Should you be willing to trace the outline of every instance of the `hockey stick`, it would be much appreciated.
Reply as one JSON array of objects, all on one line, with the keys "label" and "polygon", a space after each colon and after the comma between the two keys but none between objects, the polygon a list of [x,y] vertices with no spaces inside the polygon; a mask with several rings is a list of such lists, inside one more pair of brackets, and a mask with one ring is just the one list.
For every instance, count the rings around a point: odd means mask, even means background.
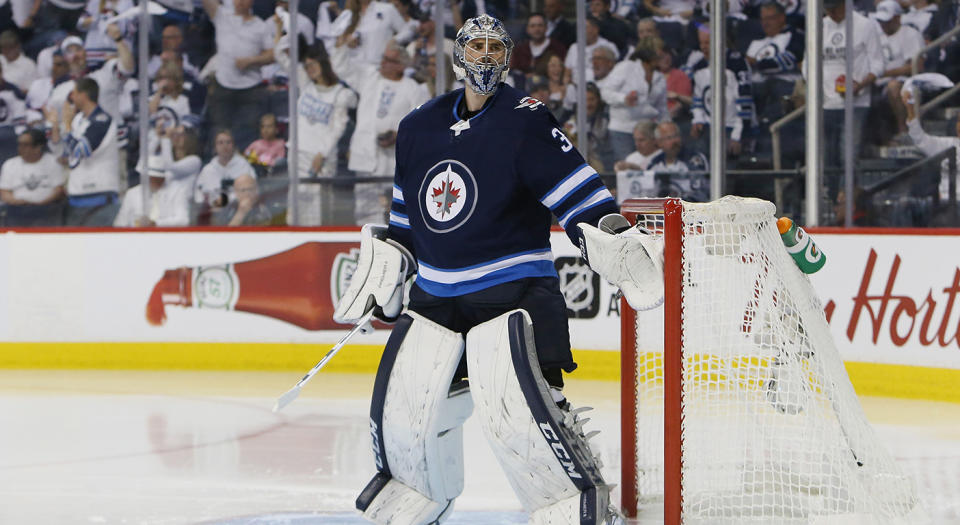
[{"label": "hockey stick", "polygon": [[374,309],[371,308],[364,316],[360,318],[352,329],[301,379],[297,382],[295,386],[277,399],[272,411],[277,412],[295,400],[298,396],[303,386],[356,334],[360,332],[368,333],[369,325],[373,317]]}]

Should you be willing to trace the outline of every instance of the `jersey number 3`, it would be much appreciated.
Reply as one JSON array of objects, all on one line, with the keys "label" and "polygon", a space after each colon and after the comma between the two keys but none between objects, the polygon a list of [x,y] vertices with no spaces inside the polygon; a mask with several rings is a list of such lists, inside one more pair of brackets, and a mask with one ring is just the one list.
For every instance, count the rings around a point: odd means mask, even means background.
[{"label": "jersey number 3", "polygon": [[568,152],[573,149],[573,145],[569,140],[564,134],[564,133],[557,128],[553,128],[551,133],[554,138],[558,138],[561,143],[561,148],[563,152]]}]

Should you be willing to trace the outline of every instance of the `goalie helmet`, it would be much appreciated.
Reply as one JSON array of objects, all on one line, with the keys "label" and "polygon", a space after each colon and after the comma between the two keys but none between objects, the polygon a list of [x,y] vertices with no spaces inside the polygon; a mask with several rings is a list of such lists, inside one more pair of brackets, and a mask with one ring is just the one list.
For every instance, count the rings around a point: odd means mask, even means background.
[{"label": "goalie helmet", "polygon": [[[481,95],[493,94],[500,82],[506,79],[513,47],[513,42],[501,22],[497,19],[484,14],[467,20],[458,32],[454,46],[453,68],[459,80],[463,80],[477,93]],[[485,47],[486,52],[477,56],[469,56],[468,43],[477,39],[484,39],[488,43]],[[503,59],[493,56],[500,52],[490,53],[489,42],[498,42],[504,47]]]}]

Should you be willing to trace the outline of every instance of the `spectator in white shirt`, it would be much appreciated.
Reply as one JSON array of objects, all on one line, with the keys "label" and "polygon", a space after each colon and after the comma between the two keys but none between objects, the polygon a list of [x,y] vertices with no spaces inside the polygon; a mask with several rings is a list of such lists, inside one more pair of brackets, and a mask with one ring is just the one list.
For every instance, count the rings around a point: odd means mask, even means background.
[{"label": "spectator in white shirt", "polygon": [[208,102],[208,106],[211,122],[214,128],[230,128],[240,146],[244,147],[255,139],[260,115],[266,112],[265,88],[261,84],[262,80],[261,67],[274,61],[273,49],[273,34],[267,23],[254,15],[251,9],[254,0],[233,0],[233,9],[220,5],[218,0],[203,0],[203,7],[214,24],[217,46],[215,84]]},{"label": "spectator in white shirt", "polygon": [[641,117],[638,111],[642,102],[647,96],[649,87],[645,79],[644,69],[639,61],[625,60],[617,63],[615,53],[606,47],[598,47],[594,49],[592,62],[595,76],[595,81],[603,99],[609,108],[609,142],[613,152],[613,159],[624,159],[633,149],[633,129]]},{"label": "spectator in white shirt", "polygon": [[25,98],[22,92],[16,86],[5,79],[5,72],[2,65],[0,65],[0,126],[16,126],[23,125],[26,121],[26,107]]},{"label": "spectator in white shirt", "polygon": [[50,153],[45,152],[46,140],[44,132],[37,129],[29,129],[17,138],[18,156],[7,160],[0,169],[0,198],[7,206],[7,215],[6,226],[58,226],[62,224],[62,206],[50,206],[61,201],[65,194],[66,171]]},{"label": "spectator in white shirt", "polygon": [[638,122],[633,131],[634,144],[636,149],[622,160],[618,160],[614,166],[616,174],[617,202],[621,203],[625,200],[631,198],[657,197],[658,195],[653,173],[648,170],[651,160],[660,153],[656,137],[657,124],[652,120],[645,119]]},{"label": "spectator in white shirt", "polygon": [[148,139],[154,149],[158,145],[157,140],[165,131],[179,125],[191,113],[189,102],[183,91],[183,72],[177,62],[165,62],[157,74],[157,89],[148,101],[148,110],[152,127]]},{"label": "spectator in white shirt", "polygon": [[[599,23],[596,18],[588,15],[586,21],[586,35],[585,56],[589,59],[585,61],[585,70],[586,82],[591,82],[595,78],[592,64],[589,58],[593,56],[593,51],[596,47],[603,46],[613,51],[616,56],[619,56],[619,51],[613,43],[599,36]],[[578,44],[575,42],[569,47],[564,61],[564,65],[566,69],[566,82],[573,80],[575,84],[578,75],[575,72],[577,67],[579,50]]]},{"label": "spectator in white shirt", "polygon": [[[390,44],[384,51],[378,73],[376,66],[366,65],[352,70],[355,75],[343,78],[358,91],[360,99],[357,114],[357,122],[350,144],[349,169],[359,176],[393,176],[395,167],[395,150],[396,136],[400,121],[407,113],[429,99],[429,94],[426,87],[407,77],[403,73],[410,60],[404,48],[396,44]],[[383,221],[391,203],[392,182],[358,184],[355,188],[355,218],[358,224]]]},{"label": "spectator in white shirt", "polygon": [[[302,87],[297,106],[298,130],[298,169],[300,178],[317,177],[333,177],[337,172],[338,144],[348,123],[348,108],[356,106],[356,94],[341,83],[332,68],[329,58],[319,46],[310,46],[303,62],[310,81]],[[298,187],[297,217],[294,221],[290,205],[287,220],[288,224],[305,225],[320,225],[322,220],[322,195],[332,190],[328,185],[301,183]]]},{"label": "spectator in white shirt", "polygon": [[[134,57],[129,47],[125,42],[120,28],[115,24],[109,24],[105,30],[115,41],[117,48],[117,57],[107,60],[101,68],[91,71],[87,65],[87,56],[82,40],[75,36],[67,37],[61,44],[61,50],[70,69],[70,75],[74,80],[83,77],[92,78],[98,84],[100,105],[115,121],[119,127],[123,120],[120,111],[120,103],[126,78],[133,73],[135,65]],[[75,87],[72,80],[58,85],[52,92],[46,104],[47,108],[59,109]]]},{"label": "spectator in white shirt", "polygon": [[410,42],[415,37],[417,26],[416,20],[406,21],[394,5],[388,2],[382,2],[370,0],[360,0],[359,7],[359,15],[355,14],[360,19],[352,32],[345,34],[345,45],[353,51],[347,56],[366,64],[375,65],[379,64],[388,43],[392,40],[397,43],[404,45]]},{"label": "spectator in white shirt", "polygon": [[[37,15],[44,3],[44,0],[10,0],[8,3],[10,17],[7,23],[11,25],[4,26],[4,22],[0,22],[0,27],[9,28],[17,27],[24,37],[29,39],[29,35],[34,34]],[[0,13],[5,9],[0,6]]]},{"label": "spectator in white shirt", "polygon": [[29,124],[43,120],[43,111],[54,89],[61,84],[69,80],[69,67],[63,54],[58,51],[52,57],[51,76],[41,76],[32,82],[26,96],[27,114],[27,120]]},{"label": "spectator in white shirt", "polygon": [[188,56],[183,51],[183,43],[184,39],[183,32],[180,26],[175,24],[165,26],[161,33],[161,52],[151,57],[148,63],[148,74],[151,79],[155,77],[164,61],[163,56],[164,52],[170,52],[178,54],[182,57],[182,65],[184,72],[195,78],[199,78],[199,71],[194,65],[190,63]]},{"label": "spectator in white shirt", "polygon": [[67,189],[69,200],[66,221],[67,226],[108,226],[113,222],[117,209],[118,194],[120,186],[118,161],[117,124],[98,104],[99,90],[97,82],[91,78],[85,77],[76,80],[70,99],[63,105],[61,120],[57,122],[57,112],[49,109],[46,116],[51,125],[51,141],[61,153],[61,163],[70,167],[70,173]]},{"label": "spectator in white shirt", "polygon": [[233,200],[232,182],[241,175],[256,173],[253,168],[237,151],[232,134],[228,129],[223,129],[216,134],[215,141],[215,149],[216,155],[201,171],[194,186],[193,193],[194,202],[201,205],[206,205],[214,209],[225,206],[228,202]]},{"label": "spectator in white shirt", "polygon": [[25,93],[28,91],[33,81],[39,77],[36,65],[32,60],[22,53],[20,41],[16,31],[8,30],[0,34],[0,64],[3,68],[5,81],[12,83]]},{"label": "spectator in white shirt", "polygon": [[[901,23],[902,8],[896,0],[884,0],[879,3],[873,16],[882,30],[881,39],[884,63],[884,71],[876,83],[883,85],[887,100],[893,111],[898,133],[903,134],[907,133],[906,110],[902,103],[900,93],[903,83],[912,72],[912,58],[921,51],[925,45],[923,37],[919,31],[912,27]],[[923,62],[919,63],[921,70]]]},{"label": "spectator in white shirt", "polygon": [[148,169],[145,178],[150,190],[150,202],[144,206],[142,183],[127,190],[121,207],[113,223],[113,227],[168,227],[185,226],[189,224],[189,190],[185,185],[172,182],[172,174],[163,167],[164,161],[158,157],[151,157],[148,161]]},{"label": "spectator in white shirt", "polygon": [[190,127],[181,124],[175,127],[167,128],[159,138],[159,148],[155,153],[163,159],[163,166],[172,176],[172,181],[183,184],[192,191],[203,166],[202,161],[199,156],[200,149],[199,140],[195,131]]},{"label": "spectator in white shirt", "polygon": [[[114,55],[118,52],[115,40],[106,30],[106,21],[135,6],[131,0],[88,0],[85,12],[78,22],[78,29],[84,33],[84,44],[88,66],[92,69],[96,69],[102,66],[110,56]],[[133,26],[128,18],[115,22],[124,34]],[[127,42],[128,47],[133,42]]]},{"label": "spectator in white shirt", "polygon": [[[313,45],[316,38],[316,32],[312,20],[307,16],[302,13],[297,13],[297,28],[298,34],[302,36],[308,45]],[[275,13],[273,18],[279,20],[282,34],[290,34],[290,23],[289,2],[286,0],[276,0],[276,4]],[[275,38],[277,30],[274,20],[268,20],[267,24],[270,28]]]},{"label": "spectator in white shirt", "polygon": [[[823,73],[825,153],[824,165],[829,168],[843,167],[844,135],[851,132],[854,140],[854,155],[858,156],[867,114],[870,105],[871,87],[884,71],[880,30],[875,22],[854,11],[853,16],[854,40],[851,52],[853,71],[852,85],[854,98],[854,129],[844,131],[844,102],[847,42],[845,27],[845,0],[824,0],[825,15],[823,19]],[[824,179],[830,201],[836,200],[841,171],[827,170]]]}]

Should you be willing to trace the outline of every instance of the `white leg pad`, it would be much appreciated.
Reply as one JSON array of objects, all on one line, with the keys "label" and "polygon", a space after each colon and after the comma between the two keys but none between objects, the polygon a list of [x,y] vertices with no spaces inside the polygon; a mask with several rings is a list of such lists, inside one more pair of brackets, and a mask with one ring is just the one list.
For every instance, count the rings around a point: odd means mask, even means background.
[{"label": "white leg pad", "polygon": [[[584,507],[584,500],[589,497],[598,497],[593,507],[602,511],[608,510],[609,504],[609,494],[605,491],[597,491],[593,494],[577,495],[560,501],[532,512],[529,521],[529,525],[582,525],[582,516],[580,512]],[[619,515],[609,510],[604,517],[602,512],[597,516],[596,521],[586,521],[590,523],[595,523],[605,525],[621,525],[623,522]]]},{"label": "white leg pad", "polygon": [[430,499],[411,488],[391,478],[379,491],[371,503],[363,513],[363,518],[378,525],[396,525],[400,524],[421,525],[440,524],[453,510],[453,500],[442,503]]},{"label": "white leg pad", "polygon": [[541,519],[530,523],[574,523],[581,525],[606,523],[609,491],[600,474],[599,467],[582,434],[569,426],[570,414],[564,414],[556,404],[542,375],[534,344],[532,326],[529,315],[524,310],[515,310],[473,328],[467,335],[467,360],[472,394],[485,435],[518,498],[525,509]]},{"label": "white leg pad", "polygon": [[[462,336],[426,319],[414,312],[407,312],[397,323],[386,346],[376,377],[370,415],[371,432],[378,473],[357,500],[357,508],[376,523],[388,523],[395,525],[438,523],[452,510],[454,499],[463,491],[463,464],[462,425],[472,412],[473,405],[468,388],[451,388],[451,383],[464,349]],[[395,516],[389,521],[376,521],[372,516]],[[397,509],[411,508],[398,514]]]}]

